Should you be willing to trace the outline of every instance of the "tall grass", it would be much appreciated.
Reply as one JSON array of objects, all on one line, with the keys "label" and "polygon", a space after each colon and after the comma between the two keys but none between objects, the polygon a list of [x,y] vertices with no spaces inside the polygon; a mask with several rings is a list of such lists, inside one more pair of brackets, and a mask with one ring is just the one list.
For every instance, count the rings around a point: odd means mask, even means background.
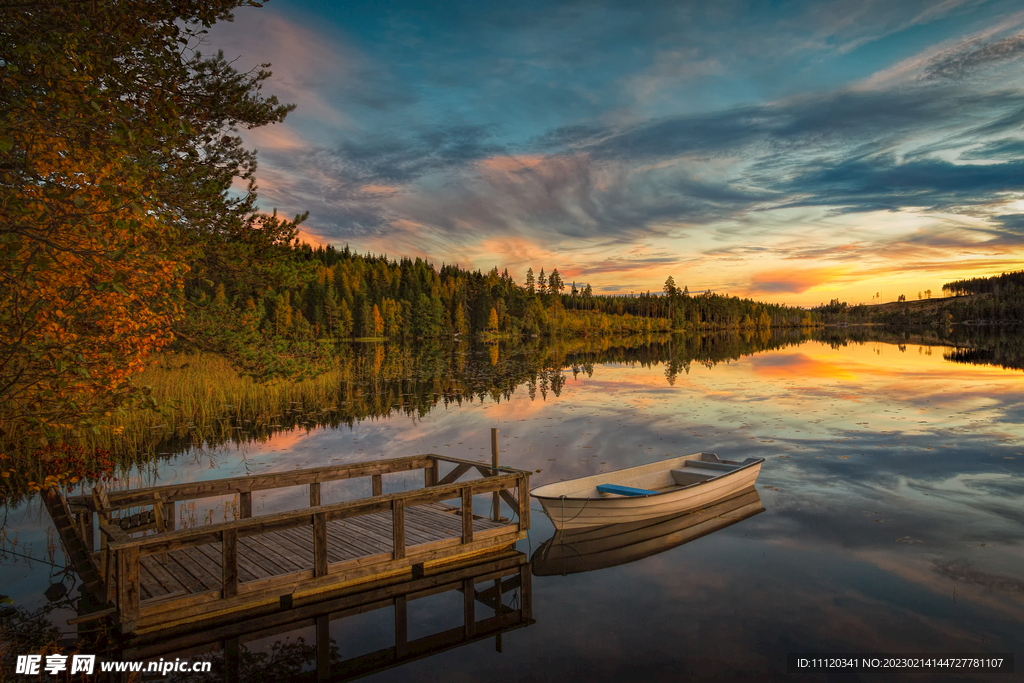
[{"label": "tall grass", "polygon": [[341,387],[351,381],[352,365],[339,358],[314,378],[299,381],[281,380],[261,382],[238,373],[224,357],[208,353],[184,355],[171,353],[158,357],[136,379],[137,385],[149,387],[158,409],[137,408],[112,417],[110,423],[100,428],[99,433],[87,437],[90,446],[108,449],[116,453],[146,452],[167,439],[181,439],[198,443],[208,439],[219,442],[230,438],[240,431],[271,427],[283,417],[304,413],[310,410],[330,405]]}]

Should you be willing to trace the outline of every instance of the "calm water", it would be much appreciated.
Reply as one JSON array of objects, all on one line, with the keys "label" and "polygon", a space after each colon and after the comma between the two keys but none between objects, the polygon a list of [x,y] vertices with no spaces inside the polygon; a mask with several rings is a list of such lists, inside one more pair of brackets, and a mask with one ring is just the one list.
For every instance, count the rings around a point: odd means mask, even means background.
[{"label": "calm water", "polygon": [[[420,416],[399,413],[342,427],[287,430],[265,441],[188,451],[132,476],[132,483],[193,480],[428,452],[482,460],[489,458],[489,427],[499,428],[502,464],[533,470],[532,486],[699,451],[715,452],[724,459],[767,458],[756,486],[765,512],[675,548],[628,564],[577,574],[532,578],[533,624],[503,634],[500,654],[492,637],[375,674],[372,680],[749,680],[786,679],[787,652],[1013,652],[1024,657],[1024,375],[1021,370],[950,362],[945,347],[873,342],[840,345],[806,341],[718,362],[579,363],[519,384],[507,397],[442,404]],[[5,554],[0,570],[1,591],[23,608],[41,607],[54,569],[14,555],[12,550],[46,560],[48,519],[36,501],[7,512]],[[394,613],[388,608],[331,623],[331,636],[341,656],[350,657],[393,645]],[[461,625],[463,596],[454,591],[408,603],[410,640]],[[289,649],[302,653],[316,634],[313,627],[248,643],[242,664],[269,669]],[[549,521],[534,502],[530,537],[519,549],[530,555],[554,533]],[[927,680],[1010,680],[1011,674],[951,674]],[[288,503],[253,497],[256,514]],[[660,345],[644,356],[649,360],[672,355],[671,345]],[[56,609],[50,616],[58,624],[72,613]],[[222,510],[199,510],[198,514],[221,520]],[[524,599],[519,590],[506,595],[506,605]],[[502,362],[487,350],[481,361]]]}]

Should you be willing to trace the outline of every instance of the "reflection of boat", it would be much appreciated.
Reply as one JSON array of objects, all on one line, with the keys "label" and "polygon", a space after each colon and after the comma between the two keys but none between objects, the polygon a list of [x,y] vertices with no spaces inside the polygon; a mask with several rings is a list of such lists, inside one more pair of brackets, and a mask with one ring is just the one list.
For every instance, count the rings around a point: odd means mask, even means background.
[{"label": "reflection of boat", "polygon": [[756,490],[752,487],[737,495],[715,503],[711,506],[677,515],[634,522],[556,532],[554,536],[539,547],[532,559],[533,573],[538,576],[571,574],[621,565],[663,552],[729,526],[764,511],[760,498]]},{"label": "reflection of boat", "polygon": [[703,507],[754,485],[764,458],[748,458],[742,462],[721,460],[713,453],[696,453],[659,462],[546,485],[533,490],[530,494],[539,500],[557,529],[568,529],[636,521],[674,514]]},{"label": "reflection of boat", "polygon": [[[524,553],[507,550],[481,558],[421,570],[410,579],[398,577],[328,594],[285,601],[256,611],[241,620],[228,617],[218,625],[196,629],[194,624],[131,637],[116,654],[115,659],[173,661],[197,658],[208,651],[213,662],[223,664],[226,681],[263,680],[314,683],[318,681],[348,681],[491,637],[501,652],[503,633],[532,625],[532,590],[528,559]],[[443,603],[462,612],[462,623],[445,629],[409,607],[413,601],[449,592],[460,592],[456,600],[447,599]],[[339,635],[347,627],[360,634],[359,625],[338,623],[358,615],[376,616],[393,623],[393,638],[374,639],[378,632],[371,629],[362,639],[339,641]],[[268,658],[261,650],[272,637],[277,656]],[[370,646],[359,655],[360,646]]]}]

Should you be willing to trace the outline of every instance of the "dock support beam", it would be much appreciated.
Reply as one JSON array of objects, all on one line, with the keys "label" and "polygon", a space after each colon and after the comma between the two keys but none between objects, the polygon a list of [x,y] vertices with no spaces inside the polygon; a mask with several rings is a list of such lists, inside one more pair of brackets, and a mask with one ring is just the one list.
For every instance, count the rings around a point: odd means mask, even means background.
[{"label": "dock support beam", "polygon": [[[491,428],[491,443],[492,467],[496,470],[499,466],[498,443],[498,428]],[[492,493],[492,518],[495,522],[500,521],[501,517],[500,512],[500,494],[496,491]]]}]

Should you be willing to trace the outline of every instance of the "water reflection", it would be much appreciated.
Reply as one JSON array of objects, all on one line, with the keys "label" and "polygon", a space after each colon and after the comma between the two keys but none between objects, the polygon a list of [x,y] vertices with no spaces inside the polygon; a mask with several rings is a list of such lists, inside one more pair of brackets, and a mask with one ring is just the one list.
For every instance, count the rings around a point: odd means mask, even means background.
[{"label": "water reflection", "polygon": [[[429,571],[418,579],[385,581],[377,586],[328,599],[318,596],[307,604],[268,611],[241,621],[236,618],[222,625],[196,632],[186,627],[143,635],[110,655],[116,660],[212,661],[214,674],[170,674],[165,681],[213,680],[234,681],[348,681],[483,640],[493,639],[495,650],[503,650],[503,635],[533,624],[531,579],[526,554],[507,551],[473,561]],[[416,609],[417,601],[433,602],[433,609],[426,614]]]},{"label": "water reflection", "polygon": [[[758,488],[765,512],[676,548],[597,571],[533,578],[535,625],[504,635],[507,657],[479,642],[375,674],[375,680],[580,680],[784,680],[787,651],[1012,652],[1024,639],[1024,379],[1019,370],[952,362],[956,348],[996,348],[1003,342],[974,336],[942,340],[934,329],[918,334],[875,331],[880,340],[829,330],[759,348],[760,339],[706,337],[700,342],[663,338],[631,346],[500,347],[496,365],[488,348],[422,357],[411,384],[368,384],[360,390],[386,406],[400,389],[431,403],[428,410],[395,410],[373,419],[339,420],[339,428],[287,423],[261,440],[234,440],[185,451],[129,474],[123,485],[139,486],[431,452],[478,460],[489,459],[488,427],[498,427],[502,463],[533,471],[533,486],[705,450],[733,460],[765,456]],[[32,503],[8,509],[7,536],[43,552],[47,524]],[[47,577],[0,557],[3,593],[44,599]],[[463,623],[429,600],[410,603],[442,631]],[[518,549],[530,554],[555,530],[536,508],[530,540]],[[337,641],[393,636],[393,625],[370,621]],[[446,395],[443,368],[458,368],[458,353],[465,355],[460,377]],[[276,636],[269,636],[263,651],[270,653]]]}]

